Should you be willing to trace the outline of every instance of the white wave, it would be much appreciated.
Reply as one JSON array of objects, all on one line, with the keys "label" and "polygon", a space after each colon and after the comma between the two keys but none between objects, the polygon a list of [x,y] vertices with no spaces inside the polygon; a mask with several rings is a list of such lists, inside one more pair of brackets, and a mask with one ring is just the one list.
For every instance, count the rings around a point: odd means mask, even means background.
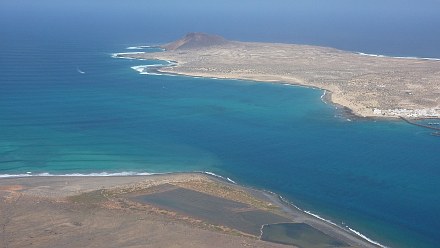
[{"label": "white wave", "polygon": [[27,174],[0,174],[0,178],[4,178],[19,177],[28,177],[33,175]]},{"label": "white wave", "polygon": [[145,75],[164,75],[159,73],[154,73],[148,72],[148,68],[151,67],[157,67],[164,66],[161,64],[155,64],[151,65],[142,65],[130,67],[134,70],[138,71],[140,74]]},{"label": "white wave", "polygon": [[234,184],[235,184],[237,183],[228,177],[225,178],[230,182]]},{"label": "white wave", "polygon": [[206,171],[205,171],[203,172],[202,173],[210,175],[216,177],[223,178],[223,179],[225,178],[212,172]]},{"label": "white wave", "polygon": [[145,52],[125,52],[121,53],[112,53],[111,56],[112,58],[129,59],[135,59],[137,58],[126,57],[123,55],[131,55],[142,54]]},{"label": "white wave", "polygon": [[[383,245],[378,242],[371,239],[367,237],[361,233],[353,229],[348,226],[346,226],[346,228],[358,236],[367,241],[383,248],[388,248],[388,247]],[[320,216],[309,211],[303,211],[306,213],[312,216],[328,223],[337,227],[341,228],[340,226],[335,223]]]},{"label": "white wave", "polygon": [[292,206],[298,210],[303,212],[303,210],[297,206],[290,202],[284,198],[282,196],[270,191],[267,192],[271,192],[269,193],[276,195],[285,203],[290,206]]},{"label": "white wave", "polygon": [[177,65],[177,62],[169,60],[165,60],[165,62],[169,63],[163,66],[172,66]]},{"label": "white wave", "polygon": [[306,213],[310,215],[323,221],[335,226],[340,227],[340,226],[335,223],[320,216],[309,211],[303,211]]},{"label": "white wave", "polygon": [[[46,172],[33,174],[32,172],[28,172],[20,174],[0,174],[0,178],[24,177],[65,177],[100,177],[123,176],[145,176],[154,175],[169,174],[173,174],[173,172],[156,173],[142,172],[126,171],[121,172],[106,172],[84,173],[78,173],[56,174],[48,173]],[[236,182],[229,178],[218,175],[212,172],[206,171],[201,172],[202,173],[217,177],[230,182],[236,184]]]},{"label": "white wave", "polygon": [[[378,242],[373,240],[358,232],[348,226],[345,228],[344,228],[335,223],[330,220],[324,218],[318,215],[311,212],[312,211],[303,210],[289,201],[282,197],[282,196],[267,190],[266,191],[272,194],[276,195],[285,203],[299,210],[316,218],[332,225],[338,228],[340,228],[344,230],[347,230],[346,228],[349,228],[347,229],[360,237],[365,240],[371,243],[381,247],[384,248],[390,248],[388,247],[383,245]],[[345,224],[344,222],[341,223]]]},{"label": "white wave", "polygon": [[30,172],[25,173],[27,174],[0,174],[0,178],[4,178],[23,177],[55,177],[59,176],[72,177],[101,177],[122,176],[145,176],[159,174],[161,173],[159,173],[137,172],[128,171],[124,172],[111,172],[89,173],[79,173],[61,174],[41,173],[33,174]]},{"label": "white wave", "polygon": [[385,58],[389,58],[406,59],[424,60],[436,61],[440,61],[440,58],[434,58],[420,57],[408,56],[410,57],[398,56],[390,56],[375,54],[371,54],[359,52],[355,53],[364,56],[376,57]]},{"label": "white wave", "polygon": [[150,48],[153,46],[146,45],[142,45],[140,46],[132,46],[125,48],[128,50],[138,50],[146,48]]},{"label": "white wave", "polygon": [[[159,46],[142,45],[140,46],[132,46],[125,48],[128,50],[144,50],[145,48],[145,52],[149,52],[148,49],[157,49],[161,51],[165,51],[167,49],[162,48]],[[154,52],[156,52],[155,50]]]},{"label": "white wave", "polygon": [[163,74],[157,73],[143,72],[139,74],[146,75],[152,75],[161,76],[165,74]]},{"label": "white wave", "polygon": [[[159,173],[137,172],[130,171],[120,172],[110,172],[88,173],[75,173],[61,174],[41,173],[33,174],[29,171],[24,174],[0,174],[0,178],[8,178],[31,177],[93,177],[101,177],[124,176],[145,176],[167,174],[174,174],[171,172]],[[297,209],[318,219],[328,223],[334,226],[340,228],[347,230],[340,226],[335,223],[320,216],[309,211],[303,210],[289,201],[282,197],[282,196],[268,190],[263,190],[277,196],[285,203]],[[365,240],[380,247],[385,248],[390,248],[383,245],[378,242],[367,237],[363,234],[353,229],[348,226],[346,228],[353,233]],[[213,176],[232,183],[237,185],[237,183],[228,177],[224,177],[209,171],[202,171],[201,173]]]},{"label": "white wave", "polygon": [[378,57],[387,57],[383,55],[371,54],[364,53],[358,52],[360,53],[356,53],[363,56]]},{"label": "white wave", "polygon": [[365,240],[367,240],[367,241],[383,248],[388,248],[388,247],[383,245],[378,242],[371,239],[367,237],[361,233],[353,229],[348,227],[349,230]]},{"label": "white wave", "polygon": [[[143,65],[133,66],[131,67],[132,69],[137,71],[141,74],[146,75],[165,75],[157,72],[151,73],[153,72],[148,72],[148,68],[151,67],[163,67],[175,65],[176,63],[172,61],[165,60],[166,64],[159,64]],[[172,74],[168,74],[166,75],[175,76]]]},{"label": "white wave", "polygon": [[131,69],[135,70],[141,73],[145,71],[143,70],[147,67],[143,66],[132,66]]},{"label": "white wave", "polygon": [[215,177],[220,178],[224,180],[228,181],[234,184],[236,184],[236,182],[227,177],[224,177],[216,174],[212,172],[207,171],[203,171],[202,173],[210,175]]}]

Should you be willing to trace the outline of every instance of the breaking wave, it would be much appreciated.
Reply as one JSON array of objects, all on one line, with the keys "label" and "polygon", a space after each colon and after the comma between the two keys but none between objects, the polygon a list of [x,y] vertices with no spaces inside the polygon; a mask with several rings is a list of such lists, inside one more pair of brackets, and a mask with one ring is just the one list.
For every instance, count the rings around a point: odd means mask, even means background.
[{"label": "breaking wave", "polygon": [[232,184],[237,184],[237,183],[228,177],[224,177],[216,174],[212,172],[206,171],[201,172],[204,174],[210,175],[215,177],[220,178],[229,182],[234,183]]},{"label": "breaking wave", "polygon": [[61,174],[43,173],[39,173],[33,174],[32,172],[28,172],[20,174],[0,174],[0,178],[4,178],[25,177],[54,177],[58,176],[75,177],[100,177],[121,176],[145,176],[159,174],[164,174],[162,173],[158,173],[138,172],[127,171],[125,172],[110,172],[88,173],[73,173]]},{"label": "breaking wave", "polygon": [[407,59],[424,60],[436,61],[440,61],[440,58],[430,58],[420,57],[416,57],[408,56],[410,57],[398,56],[391,56],[375,54],[371,54],[359,52],[356,52],[356,54],[364,56],[376,57],[383,58],[390,58]]}]

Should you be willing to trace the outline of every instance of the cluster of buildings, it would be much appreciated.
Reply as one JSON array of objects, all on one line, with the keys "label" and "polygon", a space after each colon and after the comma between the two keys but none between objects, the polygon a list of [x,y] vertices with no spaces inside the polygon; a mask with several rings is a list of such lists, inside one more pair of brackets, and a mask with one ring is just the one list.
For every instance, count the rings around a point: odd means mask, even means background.
[{"label": "cluster of buildings", "polygon": [[399,116],[411,118],[440,118],[440,108],[431,108],[427,109],[390,109],[384,110],[378,109],[374,109],[373,112],[376,115],[390,116],[394,116],[399,117]]}]

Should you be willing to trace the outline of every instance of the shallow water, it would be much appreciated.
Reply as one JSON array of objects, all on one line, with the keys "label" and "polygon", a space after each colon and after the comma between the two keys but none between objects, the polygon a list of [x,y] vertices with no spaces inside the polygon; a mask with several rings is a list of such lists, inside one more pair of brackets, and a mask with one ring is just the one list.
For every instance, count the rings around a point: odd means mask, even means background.
[{"label": "shallow water", "polygon": [[439,181],[440,139],[430,135],[430,131],[398,121],[354,120],[349,122],[340,111],[321,102],[322,91],[299,87],[243,81],[203,79],[187,77],[141,75],[130,67],[140,65],[153,64],[158,62],[116,59],[111,57],[111,53],[128,51],[125,45],[92,46],[79,43],[42,45],[25,43],[21,45],[2,45],[0,71],[0,175],[20,174],[35,175],[41,173],[62,174],[83,173],[146,173],[180,171],[211,171],[241,183],[270,190],[281,194],[305,210],[310,210],[341,225],[346,225],[381,243],[397,247],[437,247],[440,242],[437,231],[440,227],[440,220],[434,215],[440,211]]}]

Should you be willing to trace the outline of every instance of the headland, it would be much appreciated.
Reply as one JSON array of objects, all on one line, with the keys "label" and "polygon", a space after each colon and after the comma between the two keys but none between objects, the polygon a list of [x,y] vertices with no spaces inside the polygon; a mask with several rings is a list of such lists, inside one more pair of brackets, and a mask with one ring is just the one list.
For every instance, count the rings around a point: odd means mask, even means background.
[{"label": "headland", "polygon": [[191,33],[180,39],[171,43],[163,45],[165,52],[126,54],[119,54],[118,57],[141,59],[154,59],[176,61],[176,65],[158,68],[159,72],[192,76],[229,79],[240,79],[308,86],[325,90],[329,93],[328,98],[334,103],[348,108],[356,115],[362,117],[376,117],[397,118],[401,116],[407,118],[440,118],[440,59],[420,58],[391,57],[344,51],[332,48],[307,45],[229,41],[221,37],[200,33]]},{"label": "headland", "polygon": [[243,187],[204,173],[172,173],[160,175],[115,177],[43,177],[9,178],[0,180],[0,246],[5,247],[293,247],[378,247],[346,230],[304,212],[285,203],[275,194]]}]

